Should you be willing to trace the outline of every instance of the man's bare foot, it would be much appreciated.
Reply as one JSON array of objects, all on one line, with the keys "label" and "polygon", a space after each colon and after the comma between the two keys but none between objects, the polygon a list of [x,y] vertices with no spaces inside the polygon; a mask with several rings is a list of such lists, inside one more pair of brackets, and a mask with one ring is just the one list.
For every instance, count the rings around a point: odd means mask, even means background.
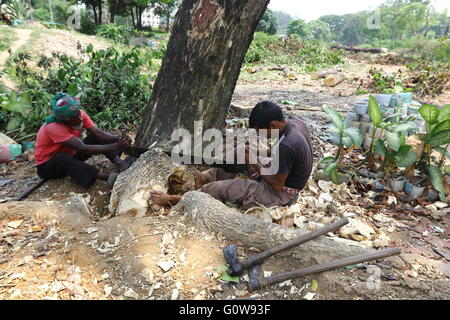
[{"label": "man's bare foot", "polygon": [[162,206],[171,205],[175,205],[180,201],[181,197],[182,196],[173,195],[169,195],[163,192],[155,191],[151,191],[150,195],[153,202],[158,205]]},{"label": "man's bare foot", "polygon": [[193,173],[195,181],[195,188],[198,189],[202,188],[205,185],[209,183],[207,176],[197,169],[196,168],[192,168]]}]

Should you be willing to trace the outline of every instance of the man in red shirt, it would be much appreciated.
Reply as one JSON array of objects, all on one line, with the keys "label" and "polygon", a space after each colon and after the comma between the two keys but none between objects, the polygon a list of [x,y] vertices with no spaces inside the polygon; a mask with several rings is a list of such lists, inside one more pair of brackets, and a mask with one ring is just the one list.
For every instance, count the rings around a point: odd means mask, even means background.
[{"label": "man in red shirt", "polygon": [[[130,147],[132,140],[128,137],[122,137],[100,130],[83,110],[80,110],[80,102],[78,98],[74,98],[65,93],[57,93],[52,100],[52,115],[46,118],[45,123],[38,132],[36,140],[35,153],[35,159],[38,175],[45,180],[62,178],[68,176],[85,188],[89,188],[97,178],[112,183],[117,174],[106,174],[83,162],[95,154],[103,154],[120,168],[124,164],[120,157],[122,151]],[[84,140],[80,140],[83,128],[89,132]]]}]

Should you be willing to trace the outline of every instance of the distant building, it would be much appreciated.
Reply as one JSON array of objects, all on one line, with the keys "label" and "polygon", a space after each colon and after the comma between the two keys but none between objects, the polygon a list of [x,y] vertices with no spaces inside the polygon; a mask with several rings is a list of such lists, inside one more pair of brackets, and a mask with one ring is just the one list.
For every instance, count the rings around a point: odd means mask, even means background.
[{"label": "distant building", "polygon": [[149,7],[143,11],[142,16],[142,26],[144,27],[148,27],[157,28],[160,26],[161,22],[161,20],[159,16],[155,14],[154,9]]}]

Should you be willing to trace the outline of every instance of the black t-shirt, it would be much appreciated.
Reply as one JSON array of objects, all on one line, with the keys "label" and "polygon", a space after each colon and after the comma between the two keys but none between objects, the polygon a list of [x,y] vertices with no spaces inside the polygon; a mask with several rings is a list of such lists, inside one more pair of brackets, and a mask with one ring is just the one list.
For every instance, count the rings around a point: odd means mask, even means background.
[{"label": "black t-shirt", "polygon": [[286,187],[302,190],[305,187],[312,172],[313,162],[313,153],[309,131],[305,123],[297,116],[288,117],[288,124],[284,133],[280,140],[278,152],[279,152],[279,168],[278,173],[284,174],[288,174],[285,184]]}]

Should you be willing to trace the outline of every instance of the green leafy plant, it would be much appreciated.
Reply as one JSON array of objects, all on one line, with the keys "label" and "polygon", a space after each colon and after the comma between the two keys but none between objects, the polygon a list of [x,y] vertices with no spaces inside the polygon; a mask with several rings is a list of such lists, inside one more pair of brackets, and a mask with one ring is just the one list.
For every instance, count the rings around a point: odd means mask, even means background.
[{"label": "green leafy plant", "polygon": [[341,114],[331,107],[324,107],[324,111],[328,115],[332,122],[329,128],[330,134],[330,140],[339,148],[335,157],[326,157],[320,162],[326,165],[323,171],[334,183],[339,184],[345,182],[349,177],[339,172],[344,166],[344,162],[343,162],[345,154],[349,153],[353,148],[362,146],[363,138],[361,132],[358,128],[351,127],[347,127]]},{"label": "green leafy plant", "polygon": [[[441,200],[444,200],[445,196],[445,188],[443,182],[443,171],[448,173],[448,169],[443,167],[446,159],[450,159],[447,149],[450,144],[450,105],[447,105],[440,109],[432,105],[423,105],[419,110],[419,112],[426,125],[426,133],[419,135],[422,142],[420,150],[419,161],[417,165],[422,172],[429,174],[431,182],[435,190],[439,193]],[[436,151],[442,155],[438,158],[433,157],[433,151]]]},{"label": "green leafy plant", "polygon": [[[386,122],[387,118],[383,119],[382,115],[382,111],[374,96],[369,96],[369,106],[368,110],[371,121],[373,127],[371,139],[371,144],[367,152],[367,158],[369,169],[373,171],[376,171],[375,159],[375,155],[378,154],[384,157],[382,167],[387,175],[388,175],[399,167],[408,167],[417,161],[417,153],[412,151],[412,147],[407,145],[405,132],[410,131],[414,131],[417,129],[417,125],[411,121],[396,121]],[[384,132],[384,138],[376,138],[377,130],[381,130],[382,136]],[[393,116],[389,116],[390,120]]]},{"label": "green leafy plant", "polygon": [[[49,103],[52,96],[59,91],[66,92],[80,98],[83,107],[99,127],[110,129],[125,127],[136,127],[140,122],[142,113],[151,95],[152,88],[148,81],[148,73],[152,68],[149,61],[144,56],[145,50],[137,48],[121,52],[113,48],[95,51],[92,45],[88,45],[86,49],[78,48],[80,55],[88,57],[84,60],[77,60],[64,54],[55,54],[50,58],[44,56],[38,57],[37,61],[27,53],[20,53],[9,61],[9,72],[17,79],[21,92],[20,94],[4,92],[2,96],[2,109],[10,119],[7,124],[8,129],[19,130],[22,137],[37,131],[49,111]],[[20,109],[17,103],[22,103]]]}]

